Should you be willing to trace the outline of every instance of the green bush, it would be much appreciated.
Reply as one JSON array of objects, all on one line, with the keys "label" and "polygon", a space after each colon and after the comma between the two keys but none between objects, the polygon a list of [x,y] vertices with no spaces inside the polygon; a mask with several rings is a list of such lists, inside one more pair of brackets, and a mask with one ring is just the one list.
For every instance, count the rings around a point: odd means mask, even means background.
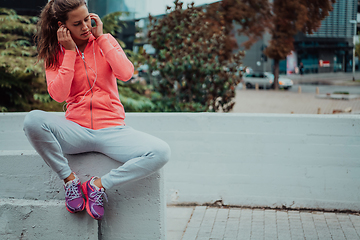
[{"label": "green bush", "polygon": [[151,99],[145,96],[144,97],[146,89],[147,90],[146,86],[140,84],[139,82],[135,83],[125,83],[121,81],[118,81],[118,86],[120,99],[124,107],[127,112],[152,112],[156,110],[156,106],[151,100]]},{"label": "green bush", "polygon": [[168,8],[169,13],[160,19],[150,18],[150,29],[148,33],[149,42],[157,51],[155,57],[147,56],[147,63],[150,67],[150,72],[156,70],[160,72],[161,78],[154,85],[155,91],[159,92],[163,97],[162,99],[156,99],[155,104],[164,111],[217,111],[221,110],[227,112],[231,110],[234,105],[235,89],[236,85],[240,82],[240,75],[237,68],[241,63],[242,52],[233,53],[233,39],[231,33],[227,32],[226,27],[222,25],[224,21],[220,15],[219,19],[214,19],[206,13],[206,9],[192,5],[188,5],[187,9],[183,9],[181,1],[176,0],[174,8]]}]

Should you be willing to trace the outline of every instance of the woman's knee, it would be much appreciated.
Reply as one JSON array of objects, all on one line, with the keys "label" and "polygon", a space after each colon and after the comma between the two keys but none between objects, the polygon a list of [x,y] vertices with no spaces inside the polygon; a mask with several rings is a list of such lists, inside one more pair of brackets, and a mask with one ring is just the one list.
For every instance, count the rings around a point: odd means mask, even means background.
[{"label": "woman's knee", "polygon": [[43,116],[44,112],[40,110],[34,110],[30,112],[25,116],[25,117],[23,125],[23,130],[26,132],[33,130],[34,130],[43,123]]},{"label": "woman's knee", "polygon": [[33,110],[26,114],[23,124],[24,130],[33,126],[38,120],[38,115],[39,115],[41,111],[39,110]]},{"label": "woman's knee", "polygon": [[160,141],[155,148],[155,155],[156,155],[159,162],[162,166],[164,165],[170,160],[171,152],[170,146],[165,142],[164,141]]}]

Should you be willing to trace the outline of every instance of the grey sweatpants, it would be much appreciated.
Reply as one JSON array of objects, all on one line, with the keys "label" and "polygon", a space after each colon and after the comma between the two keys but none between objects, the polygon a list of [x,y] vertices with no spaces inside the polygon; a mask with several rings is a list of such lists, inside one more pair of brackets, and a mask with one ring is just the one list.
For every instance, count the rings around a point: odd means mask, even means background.
[{"label": "grey sweatpants", "polygon": [[[55,114],[38,110],[34,110],[27,114],[24,121],[24,130],[27,137],[31,144],[44,160],[58,175],[61,179],[65,179],[72,173],[64,154],[75,154],[87,152],[100,152],[123,164],[116,169],[113,169],[108,173],[101,177],[101,182],[105,189],[109,189],[115,185],[119,185],[148,176],[156,171],[166,164],[170,157],[170,149],[167,143],[153,136],[133,129],[127,126],[119,126],[95,130],[86,128]],[[98,165],[101,166],[101,161]]]}]

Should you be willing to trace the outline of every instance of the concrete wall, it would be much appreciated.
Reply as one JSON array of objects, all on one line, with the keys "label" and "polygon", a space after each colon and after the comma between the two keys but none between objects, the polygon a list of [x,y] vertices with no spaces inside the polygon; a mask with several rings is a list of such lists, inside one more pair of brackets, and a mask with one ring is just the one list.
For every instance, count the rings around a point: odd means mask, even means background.
[{"label": "concrete wall", "polygon": [[[2,150],[0,154],[0,210],[0,219],[7,219],[0,223],[0,239],[20,239],[21,236],[39,239],[48,239],[50,233],[54,239],[62,239],[65,231],[70,239],[92,239],[111,240],[115,239],[130,240],[150,240],[166,239],[166,231],[165,214],[166,208],[163,177],[162,170],[144,179],[118,187],[107,190],[108,202],[104,200],[105,214],[103,220],[98,222],[90,217],[85,211],[75,214],[71,214],[66,210],[64,200],[65,196],[62,183],[34,150],[16,151]],[[67,155],[71,167],[77,174],[82,182],[86,181],[92,176],[100,176],[119,166],[117,162],[99,153],[87,153],[89,154]],[[59,225],[60,221],[64,222]]]},{"label": "concrete wall", "polygon": [[[0,114],[0,239],[37,239],[41,240],[56,239],[63,239],[65,235],[70,239],[92,239],[111,240],[115,239],[132,240],[166,240],[166,202],[165,198],[163,170],[141,180],[107,190],[108,202],[104,201],[105,213],[103,221],[97,221],[91,218],[85,211],[75,214],[70,214],[65,208],[63,183],[30,146],[22,130],[22,124],[25,114]],[[66,155],[71,167],[77,174],[82,182],[86,181],[92,176],[100,176],[119,166],[119,163],[99,153],[85,153],[87,154]]]},{"label": "concrete wall", "polygon": [[221,200],[224,204],[255,207],[288,208],[302,208],[350,210],[360,211],[360,115],[296,115],[274,114],[228,114],[192,113],[187,114],[129,114],[128,123],[139,129],[161,137],[169,143],[172,149],[172,155],[171,162],[165,166],[165,183],[168,204],[190,203],[194,202],[199,204],[210,203]]},{"label": "concrete wall", "polygon": [[[168,142],[172,150],[171,161],[164,167],[165,183],[165,191],[168,204],[211,203],[221,200],[223,204],[253,207],[290,208],[332,209],[360,211],[360,115],[310,115],[198,113],[128,113],[126,123],[131,126],[159,137]],[[31,149],[21,131],[22,114],[6,114],[0,116],[0,149]]]}]

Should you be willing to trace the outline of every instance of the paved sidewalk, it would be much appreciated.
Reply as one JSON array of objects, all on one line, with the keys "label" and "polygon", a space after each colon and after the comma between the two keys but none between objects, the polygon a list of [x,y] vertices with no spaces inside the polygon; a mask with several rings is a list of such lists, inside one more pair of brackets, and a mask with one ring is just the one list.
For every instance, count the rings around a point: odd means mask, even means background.
[{"label": "paved sidewalk", "polygon": [[236,240],[240,239],[247,240],[283,240],[307,240],[311,239],[328,240],[360,240],[360,215],[352,213],[344,213],[313,211],[275,210],[266,209],[232,208],[220,208],[200,206],[194,207],[176,207],[170,206],[167,208],[168,222],[168,240]]},{"label": "paved sidewalk", "polygon": [[[335,73],[327,73],[313,74],[309,74],[299,75],[301,74],[281,75],[288,78],[289,78],[293,80],[295,84],[304,83],[318,83],[334,85],[359,85],[360,83],[360,82],[356,81],[352,81],[353,77],[353,74],[349,72],[347,73],[342,72],[339,72]],[[355,72],[355,79],[358,80],[360,79],[360,72]]]},{"label": "paved sidewalk", "polygon": [[265,113],[310,114],[333,114],[334,110],[344,111],[350,108],[352,113],[360,113],[360,98],[348,100],[322,99],[316,97],[316,93],[300,93],[281,90],[282,91],[266,90],[261,90],[248,89],[244,90],[236,90],[235,104],[233,110],[230,112],[237,113]]}]

